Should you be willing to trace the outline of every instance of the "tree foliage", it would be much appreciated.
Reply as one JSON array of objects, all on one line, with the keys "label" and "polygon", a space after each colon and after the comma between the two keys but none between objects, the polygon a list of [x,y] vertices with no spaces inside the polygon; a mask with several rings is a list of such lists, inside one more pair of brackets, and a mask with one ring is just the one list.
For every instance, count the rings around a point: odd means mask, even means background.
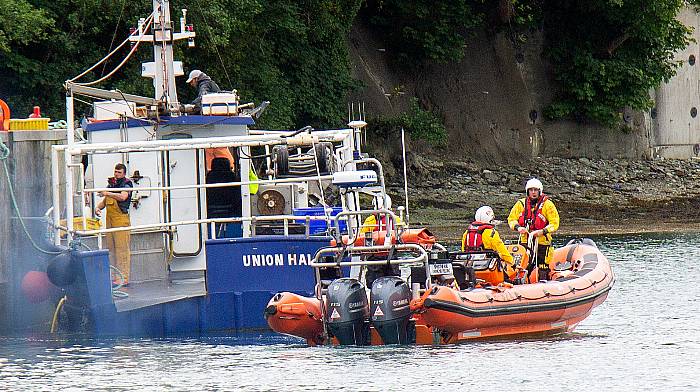
[{"label": "tree foliage", "polygon": [[[176,57],[184,62],[186,71],[197,68],[209,74],[224,89],[238,89],[244,100],[270,100],[272,104],[259,125],[264,127],[284,128],[307,124],[322,126],[342,124],[345,111],[345,95],[356,85],[349,74],[349,60],[345,42],[351,24],[360,6],[360,0],[337,2],[329,0],[302,0],[293,2],[280,0],[172,0],[171,5],[172,20],[178,21],[180,8],[188,8],[188,22],[195,25],[197,47],[191,51],[177,45]],[[105,0],[34,0],[31,5],[20,0],[19,5],[30,11],[27,16],[0,23],[0,50],[4,41],[8,49],[0,53],[0,97],[7,99],[17,112],[29,111],[33,104],[41,104],[52,117],[63,118],[63,104],[62,83],[98,61],[129,34],[129,27],[135,26],[138,18],[150,14],[151,1]],[[97,86],[103,88],[117,88],[137,94],[153,96],[152,82],[139,76],[141,62],[152,58],[152,51],[144,44],[135,59],[108,81]],[[128,44],[115,57],[86,76],[84,80],[94,80],[113,69],[129,50]],[[186,102],[193,98],[194,91],[184,84],[184,78],[177,78],[180,100]],[[32,31],[32,35],[9,35],[17,25]]]},{"label": "tree foliage", "polygon": [[673,76],[678,65],[674,60],[674,53],[686,47],[689,42],[691,30],[676,19],[676,15],[684,4],[682,0],[653,1],[637,0],[593,0],[584,2],[572,0],[547,1],[543,10],[548,43],[548,56],[554,69],[556,77],[562,84],[563,90],[561,95],[548,111],[549,117],[558,118],[574,116],[592,119],[607,125],[612,125],[619,121],[619,112],[624,106],[646,111],[652,104],[648,92]]},{"label": "tree foliage", "polygon": [[[614,124],[622,107],[645,109],[651,105],[647,91],[673,75],[677,66],[672,54],[688,44],[691,31],[674,18],[686,2],[679,0],[654,1],[638,0],[429,0],[352,0],[348,1],[314,0],[171,0],[171,8],[174,21],[179,18],[179,8],[189,8],[188,20],[195,25],[197,48],[189,50],[177,45],[176,57],[184,62],[186,71],[197,68],[205,71],[225,89],[237,88],[245,100],[269,100],[273,103],[259,125],[263,127],[286,128],[310,124],[317,127],[341,124],[344,118],[346,95],[359,83],[351,79],[346,41],[350,27],[364,4],[360,16],[375,26],[404,65],[419,65],[426,61],[451,62],[463,58],[465,42],[478,30],[517,32],[528,28],[543,28],[547,39],[545,53],[561,86],[561,93],[546,112],[553,118],[589,118],[605,124]],[[40,105],[54,118],[63,118],[62,83],[99,60],[127,36],[131,25],[150,12],[151,1],[100,0],[0,0],[0,98],[7,99],[17,113],[29,112],[34,104]],[[140,76],[140,63],[153,57],[145,44],[134,60],[99,87],[114,88],[149,96],[153,94],[152,82]],[[93,81],[113,69],[128,51],[128,45],[105,64],[85,77]],[[192,99],[194,92],[178,77],[178,90],[183,103]],[[697,7],[700,0],[688,1]]]},{"label": "tree foliage", "polygon": [[[678,65],[673,59],[674,52],[685,48],[690,41],[690,30],[675,18],[686,2],[682,0],[653,1],[639,0],[501,0],[490,2],[479,0],[445,0],[423,1],[379,0],[369,4],[375,16],[372,22],[385,31],[392,49],[400,54],[402,59],[411,58],[414,64],[423,60],[455,61],[463,57],[464,38],[471,29],[507,30],[511,32],[532,28],[543,28],[546,36],[545,56],[551,63],[556,79],[561,82],[561,93],[545,113],[551,118],[588,118],[606,125],[612,125],[619,121],[619,110],[626,107],[642,110],[648,109],[652,103],[647,92],[673,76]],[[687,1],[697,7],[699,0]]]}]

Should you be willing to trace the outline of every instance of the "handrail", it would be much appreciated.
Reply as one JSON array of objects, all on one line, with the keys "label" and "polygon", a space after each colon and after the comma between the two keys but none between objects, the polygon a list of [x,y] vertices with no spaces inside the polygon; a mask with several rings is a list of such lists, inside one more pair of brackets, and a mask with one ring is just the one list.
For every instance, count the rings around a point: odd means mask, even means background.
[{"label": "handrail", "polygon": [[[322,248],[317,251],[313,261],[309,263],[309,266],[316,268],[343,266],[381,265],[392,264],[402,264],[421,263],[425,264],[428,260],[427,251],[421,246],[417,244],[398,244],[393,246],[353,246],[344,248],[342,247],[330,247]],[[377,260],[344,261],[334,262],[318,262],[322,254],[340,254],[344,253],[355,254],[361,254],[371,252],[390,252],[392,249],[396,251],[413,251],[419,254],[419,256],[407,259]]]},{"label": "handrail", "polygon": [[[279,144],[296,145],[297,141],[302,144],[305,140],[293,138],[285,138],[278,135],[249,135],[247,136],[233,136],[202,138],[156,140],[110,143],[99,143],[75,145],[56,145],[51,147],[60,151],[67,150],[70,155],[78,155],[86,153],[114,153],[182,150],[207,149],[221,147],[249,147]],[[320,141],[339,142],[345,139],[348,130],[338,130],[320,131],[314,134]]]},{"label": "handrail", "polygon": [[[118,227],[106,229],[88,230],[73,230],[69,232],[82,236],[88,236],[103,233],[107,233],[131,230],[152,229],[175,226],[215,223],[225,223],[267,221],[273,221],[278,220],[283,221],[294,220],[305,221],[318,220],[326,220],[326,216],[307,216],[285,215],[269,215],[267,216],[239,217],[223,218],[216,218],[196,219],[183,221],[163,222],[131,226]],[[65,231],[70,231],[63,227],[58,226],[53,227]]]},{"label": "handrail", "polygon": [[[337,239],[338,243],[342,242],[342,237],[340,237],[340,227],[339,225],[340,217],[345,216],[360,216],[363,214],[384,214],[390,216],[395,238],[399,238],[399,234],[397,220],[396,215],[391,211],[387,209],[377,209],[373,210],[345,211],[343,211],[334,216],[334,226],[339,237]],[[352,241],[347,241],[351,244],[354,244],[360,231],[359,229],[356,233],[353,233]],[[381,222],[377,222],[378,226]],[[387,221],[387,227],[389,222]],[[364,227],[364,224],[360,225]]]},{"label": "handrail", "polygon": [[[83,191],[87,193],[94,192],[114,191],[157,190],[177,190],[190,189],[213,188],[217,188],[233,186],[239,186],[255,184],[267,184],[290,183],[317,181],[319,176],[314,176],[312,177],[303,177],[287,178],[268,180],[245,181],[216,183],[210,184],[199,184],[170,186],[156,186],[144,187],[122,188],[85,188]],[[320,177],[324,180],[332,179],[332,174]]]}]

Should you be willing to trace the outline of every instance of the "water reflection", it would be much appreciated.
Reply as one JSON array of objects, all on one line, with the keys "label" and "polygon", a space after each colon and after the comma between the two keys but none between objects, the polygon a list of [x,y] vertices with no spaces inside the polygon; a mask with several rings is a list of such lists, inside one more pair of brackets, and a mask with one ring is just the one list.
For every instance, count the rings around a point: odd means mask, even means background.
[{"label": "water reflection", "polygon": [[484,341],[455,346],[343,348],[335,347],[308,347],[298,339],[271,335],[164,339],[56,340],[44,336],[0,338],[0,390],[169,390],[278,391],[299,390],[338,391],[435,390],[503,389],[522,391],[559,390],[632,390],[697,391],[700,387],[700,379],[694,366],[700,357],[700,296],[699,235],[676,235],[597,236],[593,238],[611,261],[618,280],[607,300],[579,325],[576,332],[555,338]]}]

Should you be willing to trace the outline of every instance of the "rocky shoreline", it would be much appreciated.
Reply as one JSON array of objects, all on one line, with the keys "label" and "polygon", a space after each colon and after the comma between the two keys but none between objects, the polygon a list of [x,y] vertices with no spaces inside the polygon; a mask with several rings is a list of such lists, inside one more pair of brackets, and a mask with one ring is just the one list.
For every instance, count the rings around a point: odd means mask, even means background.
[{"label": "rocky shoreline", "polygon": [[[475,209],[484,204],[492,205],[498,219],[505,221],[516,198],[524,197],[524,181],[533,176],[543,180],[545,191],[557,205],[562,220],[559,235],[577,235],[607,233],[623,233],[691,231],[700,231],[700,159],[676,160],[608,160],[581,158],[538,158],[530,162],[517,164],[490,164],[453,160],[446,157],[429,157],[413,154],[408,158],[410,216],[412,225],[427,226],[443,241],[456,241],[471,220]],[[403,181],[399,167],[390,167],[387,171],[389,192],[394,198],[396,207],[404,202]],[[513,236],[505,223],[499,228],[506,238]]]}]

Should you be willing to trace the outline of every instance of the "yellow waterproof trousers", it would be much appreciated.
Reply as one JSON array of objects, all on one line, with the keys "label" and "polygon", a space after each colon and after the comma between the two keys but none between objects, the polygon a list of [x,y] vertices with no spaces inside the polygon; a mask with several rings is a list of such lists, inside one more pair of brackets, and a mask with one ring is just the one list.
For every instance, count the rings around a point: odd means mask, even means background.
[{"label": "yellow waterproof trousers", "polygon": [[[106,234],[106,246],[110,252],[109,254],[110,264],[119,269],[127,283],[129,281],[130,265],[130,231],[120,231]],[[112,228],[130,226],[130,219],[128,213],[123,213],[114,199],[106,198],[106,208],[107,212],[106,219],[106,228]]]}]

